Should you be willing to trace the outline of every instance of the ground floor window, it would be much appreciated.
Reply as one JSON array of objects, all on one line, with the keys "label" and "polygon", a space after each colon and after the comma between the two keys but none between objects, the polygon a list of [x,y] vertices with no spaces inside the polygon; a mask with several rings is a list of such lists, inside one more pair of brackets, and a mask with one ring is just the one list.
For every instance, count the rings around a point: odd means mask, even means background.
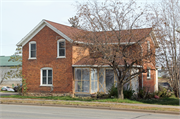
[{"label": "ground floor window", "polygon": [[100,68],[75,68],[74,72],[75,74],[75,92],[94,93],[98,92],[102,92],[107,93],[111,88],[117,81],[116,80],[118,79],[115,79],[115,75],[112,69]]},{"label": "ground floor window", "polygon": [[75,92],[84,92],[89,93],[89,84],[90,86],[89,82],[90,80],[89,75],[90,77],[89,72],[89,68],[76,68],[75,71]]},{"label": "ground floor window", "polygon": [[114,84],[114,71],[111,69],[106,69],[106,92],[108,92]]},{"label": "ground floor window", "polygon": [[50,85],[51,87],[53,78],[52,72],[52,68],[42,68],[41,71],[41,83],[42,87],[43,85],[47,86]]},{"label": "ground floor window", "polygon": [[97,85],[98,87],[97,82],[98,77],[97,74],[97,69],[95,69],[91,68],[91,93],[94,93],[98,91],[98,88]]}]

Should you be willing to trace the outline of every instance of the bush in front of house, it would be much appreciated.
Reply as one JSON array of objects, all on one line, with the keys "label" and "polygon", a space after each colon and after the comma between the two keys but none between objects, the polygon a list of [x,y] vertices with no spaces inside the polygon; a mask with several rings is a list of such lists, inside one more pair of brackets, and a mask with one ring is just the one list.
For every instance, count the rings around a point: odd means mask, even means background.
[{"label": "bush in front of house", "polygon": [[[118,92],[117,87],[113,85],[109,91],[108,93],[109,97],[110,98],[114,97],[117,98],[118,96]],[[130,88],[126,89],[123,90],[124,98],[131,99],[135,91]]]}]

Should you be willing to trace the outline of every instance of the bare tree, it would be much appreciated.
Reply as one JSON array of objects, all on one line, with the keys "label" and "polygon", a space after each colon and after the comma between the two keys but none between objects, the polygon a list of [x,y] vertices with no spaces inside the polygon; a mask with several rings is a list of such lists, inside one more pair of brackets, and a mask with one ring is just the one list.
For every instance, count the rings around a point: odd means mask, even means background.
[{"label": "bare tree", "polygon": [[68,19],[68,20],[71,25],[71,27],[73,27],[78,28],[79,26],[79,20],[77,16],[75,16]]},{"label": "bare tree", "polygon": [[[146,20],[143,12],[138,11],[145,11],[136,6],[136,4],[133,0],[123,3],[119,1],[115,0],[116,1],[110,0],[106,0],[105,2],[99,3],[95,1],[89,1],[85,3],[77,3],[77,15],[80,22],[80,28],[87,29],[76,37],[78,39],[77,43],[81,44],[84,47],[88,48],[90,52],[91,61],[87,60],[87,62],[91,62],[92,64],[96,64],[100,66],[109,65],[113,70],[117,77],[118,98],[124,99],[123,90],[123,86],[128,82],[142,73],[145,72],[144,68],[144,64],[150,62],[155,59],[150,55],[154,55],[154,49],[150,49],[146,52],[142,52],[143,47],[142,45],[145,41],[145,40],[149,35],[149,30],[137,29],[138,28],[142,28],[143,20]],[[127,28],[129,30],[123,30]],[[132,30],[135,29],[137,30]]]},{"label": "bare tree", "polygon": [[154,15],[152,20],[155,25],[155,32],[159,42],[160,47],[159,48],[157,51],[157,58],[158,64],[162,65],[165,69],[166,70],[167,70],[170,77],[170,81],[171,85],[172,86],[176,96],[179,97],[179,90],[180,70],[180,33],[179,33],[176,31],[178,27],[180,24],[180,4],[179,0],[162,0],[157,6],[155,5],[152,6],[154,13]]}]

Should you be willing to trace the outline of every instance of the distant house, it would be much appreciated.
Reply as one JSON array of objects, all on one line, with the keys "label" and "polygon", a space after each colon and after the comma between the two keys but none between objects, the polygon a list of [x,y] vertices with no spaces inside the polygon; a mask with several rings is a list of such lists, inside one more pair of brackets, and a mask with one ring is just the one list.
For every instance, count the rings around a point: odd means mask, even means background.
[{"label": "distant house", "polygon": [[[15,61],[13,62],[14,61],[9,61],[9,60],[11,56],[0,56],[0,81],[4,78],[5,74],[11,71],[16,70],[16,67],[19,66],[20,68],[21,70],[22,68],[22,63],[20,62]],[[5,86],[10,86],[20,84],[22,83],[22,78],[20,77],[18,78],[12,78],[4,79],[2,83],[1,82],[0,87]]]},{"label": "distant house", "polygon": [[[27,91],[29,95],[44,95],[48,94],[59,95],[89,95],[94,93],[101,92],[107,93],[111,86],[116,83],[116,77],[112,69],[108,65],[104,65],[101,67],[95,64],[91,64],[92,61],[89,49],[86,49],[81,46],[81,43],[87,43],[73,38],[73,34],[76,34],[82,32],[82,30],[53,22],[45,20],[42,20],[37,26],[20,41],[17,44],[17,46],[21,46],[23,51],[22,58],[22,73],[25,78],[27,82]],[[155,56],[152,58],[154,63],[150,63],[143,66],[147,69],[147,73],[143,73],[131,81],[132,86],[137,88],[142,87],[148,87],[151,93],[157,90],[158,83],[158,79],[156,75],[157,72],[155,66]],[[152,36],[152,28],[146,28],[142,29],[134,29],[139,33],[138,37],[146,36],[141,44],[145,48],[141,50],[146,52],[149,48],[156,49],[156,40]],[[129,32],[125,30],[121,32]],[[72,44],[72,42],[76,42],[76,44]],[[78,50],[82,50],[79,53]],[[123,64],[120,64],[121,67]]]}]

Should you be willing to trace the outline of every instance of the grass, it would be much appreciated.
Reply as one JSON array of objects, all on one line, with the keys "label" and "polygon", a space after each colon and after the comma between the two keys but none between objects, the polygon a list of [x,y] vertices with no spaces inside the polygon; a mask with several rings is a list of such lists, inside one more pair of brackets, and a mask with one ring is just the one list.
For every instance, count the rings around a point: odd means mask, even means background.
[{"label": "grass", "polygon": [[5,104],[9,103],[7,104],[13,104],[20,103],[29,104],[33,105],[31,104],[40,105],[57,105],[55,106],[62,105],[68,105],[77,107],[79,106],[83,106],[98,107],[113,108],[126,109],[138,109],[145,110],[160,111],[164,111],[179,112],[180,110],[175,108],[171,108],[157,107],[152,107],[148,106],[148,107],[139,106],[125,105],[121,105],[120,103],[114,104],[108,103],[104,104],[100,103],[96,103],[92,101],[93,102],[85,102],[81,101],[83,102],[63,101],[55,100],[51,101],[43,100],[19,100],[11,99],[13,98],[6,100],[8,99],[5,99],[1,98],[0,101],[3,105],[3,103]]},{"label": "grass", "polygon": [[161,98],[159,99],[143,99],[135,100],[125,99],[123,100],[115,98],[113,99],[96,99],[84,97],[78,97],[62,96],[52,96],[42,97],[28,96],[12,95],[10,96],[1,96],[1,98],[12,98],[29,99],[40,99],[57,100],[62,100],[77,101],[81,101],[98,102],[109,102],[122,103],[126,103],[143,104],[152,104],[165,105],[169,105],[178,106],[179,104],[179,99],[174,96]]}]

